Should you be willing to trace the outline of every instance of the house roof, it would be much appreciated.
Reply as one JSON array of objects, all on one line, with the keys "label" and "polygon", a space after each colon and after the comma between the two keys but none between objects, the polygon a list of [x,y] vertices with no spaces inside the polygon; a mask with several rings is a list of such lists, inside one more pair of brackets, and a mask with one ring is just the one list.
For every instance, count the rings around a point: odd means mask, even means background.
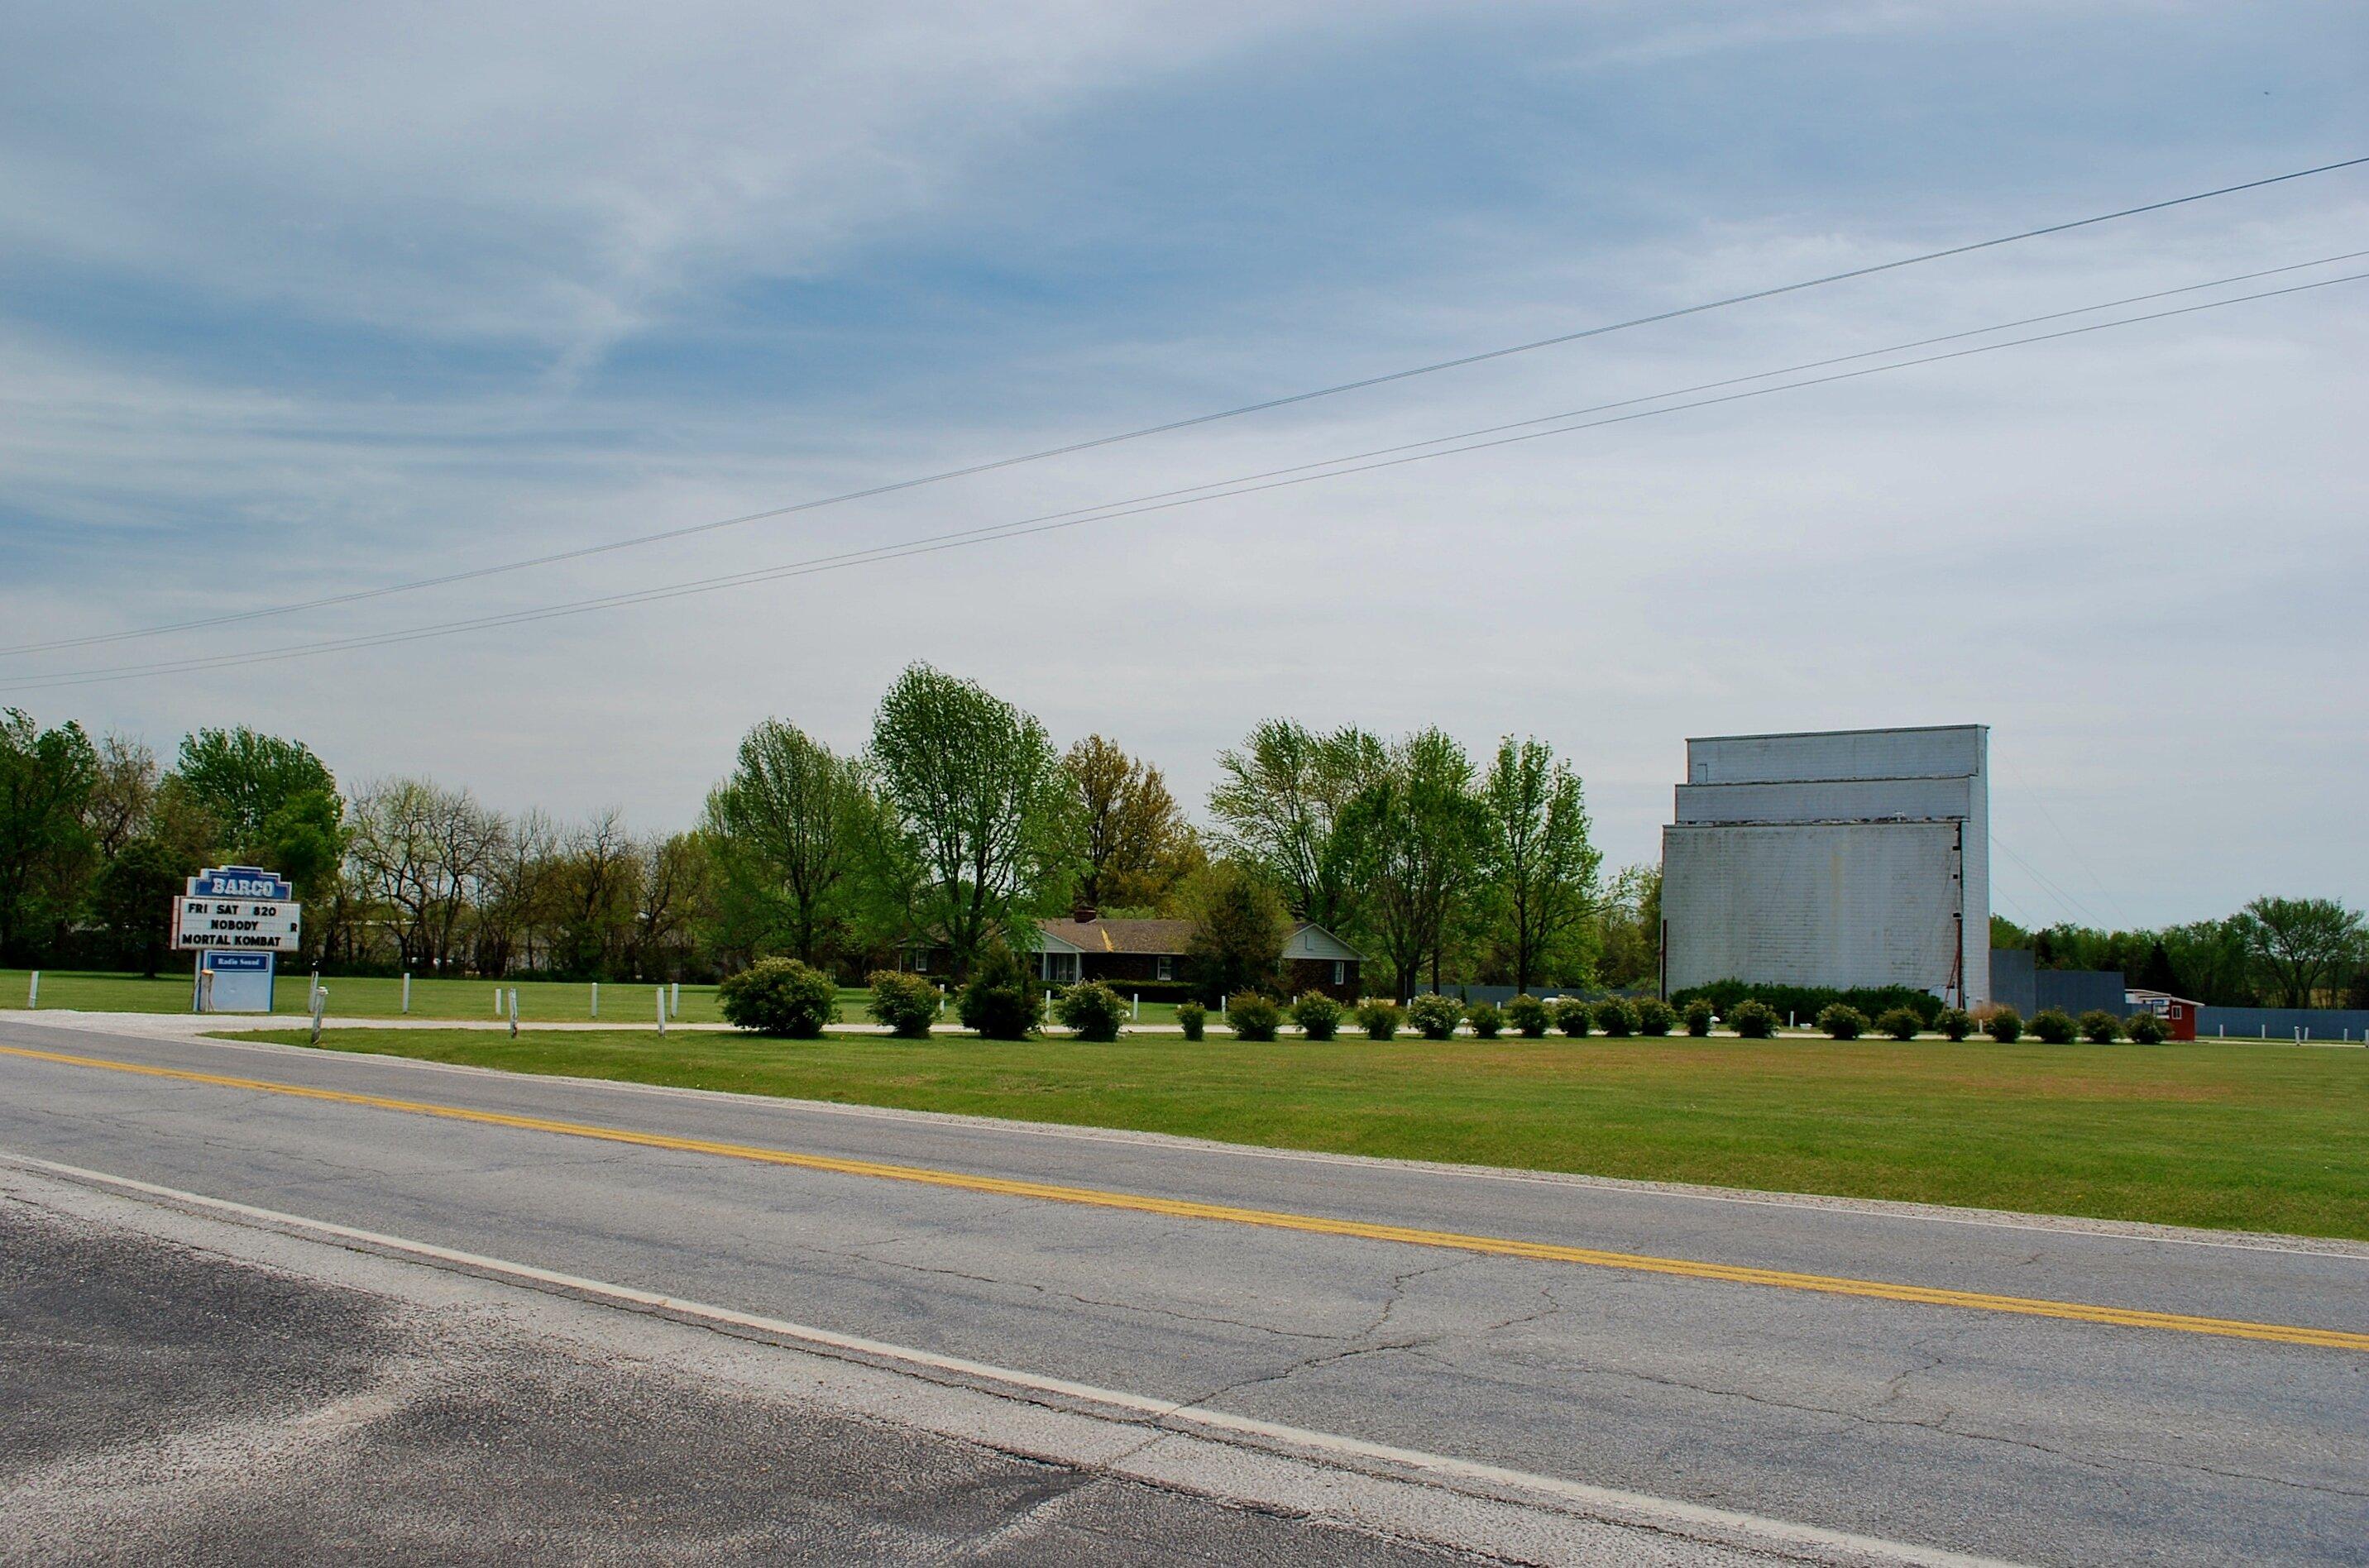
[{"label": "house roof", "polygon": [[[1056,950],[1076,950],[1080,952],[1180,956],[1185,954],[1195,922],[1189,920],[1158,919],[1124,919],[1080,921],[1073,918],[1039,920],[1044,944]],[[1303,921],[1296,924],[1285,948],[1286,956],[1362,959],[1358,952],[1322,927]]]},{"label": "house roof", "polygon": [[1097,920],[1081,921],[1074,919],[1042,920],[1037,923],[1054,944],[1090,952],[1169,956],[1183,956],[1195,923],[1187,920],[1138,919]]}]

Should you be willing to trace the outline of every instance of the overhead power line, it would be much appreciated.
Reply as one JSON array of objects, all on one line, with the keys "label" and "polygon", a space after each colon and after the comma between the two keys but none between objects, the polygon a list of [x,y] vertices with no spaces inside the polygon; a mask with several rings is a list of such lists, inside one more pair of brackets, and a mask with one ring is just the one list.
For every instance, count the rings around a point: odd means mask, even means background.
[{"label": "overhead power line", "polygon": [[1,647],[1,657],[126,641],[329,608],[577,560],[806,512],[1174,432],[1841,282],[2069,232],[2369,164],[2367,155],[2025,230],[1418,365],[1173,420],[721,519],[464,570],[299,601],[117,632]]},{"label": "overhead power line", "polygon": [[[675,599],[741,586],[839,570],[1170,509],[1745,400],[2180,316],[2369,279],[2369,271],[2339,277],[1788,382],[1593,418],[1583,418],[1612,404],[1469,434],[1488,439],[1446,437],[1367,453],[1196,486],[1189,490],[942,533],[685,582],[439,624],[259,650],[77,671],[7,683],[8,689],[35,690],[218,670],[416,641]],[[1626,402],[1660,401],[1699,387]]]}]

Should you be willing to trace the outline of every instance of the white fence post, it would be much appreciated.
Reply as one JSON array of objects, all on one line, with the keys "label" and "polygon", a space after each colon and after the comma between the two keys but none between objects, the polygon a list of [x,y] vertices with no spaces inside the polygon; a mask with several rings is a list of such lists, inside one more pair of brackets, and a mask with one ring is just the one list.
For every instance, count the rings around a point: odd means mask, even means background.
[{"label": "white fence post", "polygon": [[662,1036],[666,1034],[667,1016],[668,1013],[665,988],[661,986],[656,989],[655,1001],[658,1034]]},{"label": "white fence post", "polygon": [[670,1015],[679,1020],[680,1014],[680,980],[671,983],[670,1003]]},{"label": "white fence post", "polygon": [[514,987],[508,991],[508,1014],[509,1037],[515,1039],[519,1032],[519,1018],[518,991]]},{"label": "white fence post", "polygon": [[38,968],[30,972],[28,1006],[29,1010],[37,1010],[39,1003],[39,990],[40,972]]},{"label": "white fence post", "polygon": [[1130,1016],[1131,1020],[1139,1020],[1140,1003],[1139,993],[1134,993],[1131,998],[1131,1006]]},{"label": "white fence post", "polygon": [[409,972],[405,971],[402,978],[401,1013],[406,1016],[411,1012],[411,998],[412,978]]},{"label": "white fence post", "polygon": [[495,990],[493,999],[493,1014],[498,1020],[503,1015],[504,1002],[502,988],[498,985]]},{"label": "white fence post", "polygon": [[590,983],[590,1017],[595,1021],[599,1016],[599,982],[596,980]]}]

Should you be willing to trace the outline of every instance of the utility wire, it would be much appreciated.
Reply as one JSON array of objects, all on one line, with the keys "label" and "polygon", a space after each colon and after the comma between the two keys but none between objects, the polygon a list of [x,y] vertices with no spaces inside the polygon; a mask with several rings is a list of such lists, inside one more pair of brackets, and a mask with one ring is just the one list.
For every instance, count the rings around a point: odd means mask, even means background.
[{"label": "utility wire", "polygon": [[281,604],[118,632],[0,647],[0,657],[136,639],[342,605],[598,555],[852,502],[1216,423],[1627,330],[2039,238],[2368,164],[2364,155],[2035,228],[1349,381],[1192,417],[727,518],[475,568]]},{"label": "utility wire", "polygon": [[2034,880],[2036,884],[2054,896],[2060,908],[2068,917],[2095,924],[2096,917],[2079,901],[2040,871],[2000,838],[1994,828],[1990,834],[1990,842],[2005,853]]},{"label": "utility wire", "polygon": [[237,653],[69,672],[8,684],[12,689],[46,689],[280,661],[321,653],[392,645],[679,598],[754,583],[817,574],[1125,518],[1382,469],[1873,375],[2321,289],[2369,278],[2362,272],[2205,303],[1702,398],[1468,441],[1464,444],[1365,461],[1348,457],[1300,467],[1322,472],[1276,471],[1287,476],[1214,482],[1166,498],[1106,503],[1100,507],[957,531],[657,588],[376,634]]}]

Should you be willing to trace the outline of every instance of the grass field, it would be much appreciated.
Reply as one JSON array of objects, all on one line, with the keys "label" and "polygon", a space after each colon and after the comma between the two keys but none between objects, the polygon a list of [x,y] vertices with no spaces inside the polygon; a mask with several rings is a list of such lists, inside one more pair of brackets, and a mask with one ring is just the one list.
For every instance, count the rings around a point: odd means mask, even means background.
[{"label": "grass field", "polygon": [[[1726,1039],[1250,1044],[1149,1036],[1107,1045],[841,1036],[800,1044],[729,1036],[609,1032],[509,1036],[486,1031],[350,1031],[325,1036],[323,1046],[506,1069],[1192,1135],[1264,1145],[1771,1189],[2369,1239],[2369,1059],[2357,1050],[2219,1046],[2115,1047]],[[280,1030],[251,1036],[301,1043],[303,1035]]]},{"label": "grass field", "polygon": [[[521,1023],[590,1021],[593,988],[588,983],[459,979],[413,979],[410,1015],[423,1019],[494,1019],[497,990],[516,987]],[[43,971],[39,1000],[42,1008],[182,1013],[189,1010],[191,983],[188,972],[150,980],[137,975]],[[329,1012],[337,1017],[391,1018],[402,1015],[402,981],[393,977],[328,977]],[[638,982],[603,982],[600,988],[601,1019],[629,1025],[656,1024],[656,986]],[[714,986],[681,986],[679,1018],[687,1023],[721,1023]],[[300,1018],[306,1013],[307,974],[283,971],[275,987],[273,1013]],[[24,970],[0,970],[0,1012],[25,1007],[30,974]],[[844,988],[840,996],[844,1019],[864,1022],[867,991]],[[1141,1023],[1173,1024],[1173,1005],[1144,1003]]]}]

